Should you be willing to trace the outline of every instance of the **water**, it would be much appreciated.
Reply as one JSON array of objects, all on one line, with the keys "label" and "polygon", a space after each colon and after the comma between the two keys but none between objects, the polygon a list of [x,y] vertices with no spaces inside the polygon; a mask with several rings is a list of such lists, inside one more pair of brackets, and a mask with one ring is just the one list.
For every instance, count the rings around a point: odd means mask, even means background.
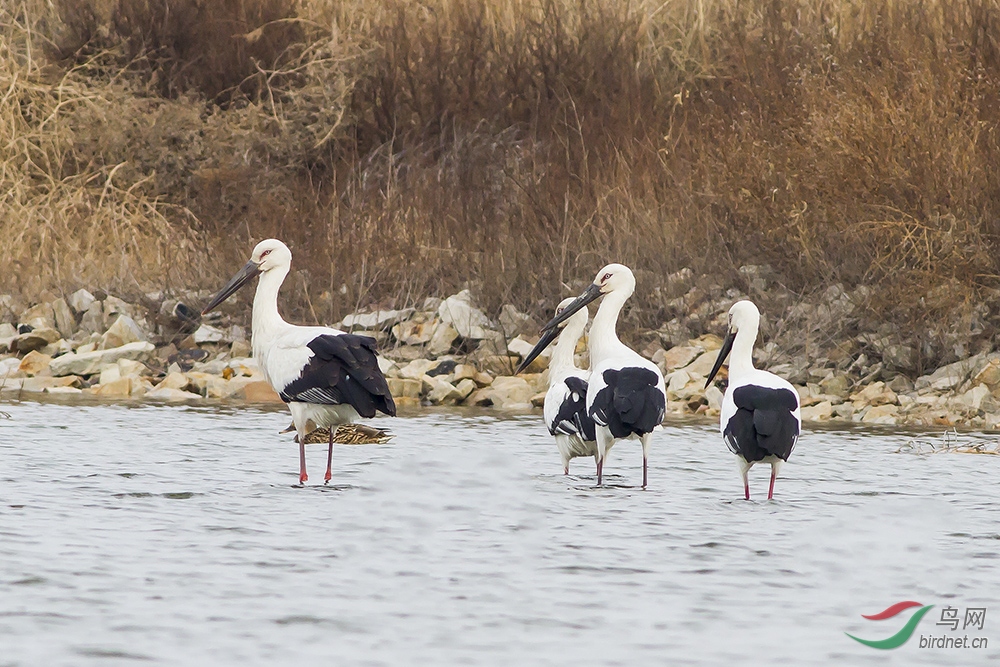
[{"label": "water", "polygon": [[[776,486],[776,501],[766,502],[767,469],[751,471],[752,502],[744,502],[736,464],[712,425],[686,423],[666,428],[653,442],[649,489],[642,492],[639,444],[623,442],[612,451],[605,488],[594,488],[592,460],[574,459],[571,477],[563,477],[554,445],[535,414],[502,419],[494,414],[434,413],[382,421],[398,434],[392,445],[336,448],[333,486],[322,487],[325,447],[309,448],[310,485],[297,489],[297,448],[277,431],[288,424],[286,413],[239,409],[84,406],[18,402],[1,406],[13,419],[0,419],[0,665],[237,664],[439,665],[854,664],[984,664],[1000,657],[1000,525],[996,509],[999,457],[952,454],[921,456],[894,452],[911,435],[881,431],[806,431]],[[988,637],[989,649],[919,649],[916,637],[895,651],[878,651],[853,642],[844,632],[879,640],[896,633],[909,613],[879,623],[861,619],[903,599],[934,605],[917,632],[950,634],[935,623],[943,606],[988,608],[984,630],[963,633]]]}]

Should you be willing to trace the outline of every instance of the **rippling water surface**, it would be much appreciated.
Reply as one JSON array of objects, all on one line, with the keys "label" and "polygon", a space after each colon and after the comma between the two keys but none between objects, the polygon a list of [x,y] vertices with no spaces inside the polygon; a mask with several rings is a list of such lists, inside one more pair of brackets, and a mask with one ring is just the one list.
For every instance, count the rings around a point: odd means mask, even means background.
[{"label": "rippling water surface", "polygon": [[[398,434],[390,445],[337,447],[332,486],[322,486],[325,447],[309,448],[310,484],[297,489],[297,449],[288,436],[276,433],[289,422],[285,413],[243,409],[83,406],[17,402],[0,406],[12,419],[0,419],[0,666],[106,665],[145,661],[175,665],[284,664],[433,665],[858,664],[983,664],[1000,659],[999,457],[952,454],[921,456],[894,452],[912,434],[826,430],[805,432],[768,503],[766,468],[751,471],[752,502],[745,502],[735,462],[711,425],[683,424],[665,428],[653,441],[649,490],[642,489],[639,443],[620,443],[610,455],[605,488],[594,488],[593,460],[574,459],[570,477],[562,476],[558,454],[537,415],[500,418],[496,414],[437,413],[380,421]],[[881,640],[902,627],[906,615],[878,622],[861,619],[901,600],[988,609],[984,631],[992,646],[985,650],[920,650],[915,639],[893,652],[855,644],[844,632]],[[933,609],[917,631],[942,635]]]}]

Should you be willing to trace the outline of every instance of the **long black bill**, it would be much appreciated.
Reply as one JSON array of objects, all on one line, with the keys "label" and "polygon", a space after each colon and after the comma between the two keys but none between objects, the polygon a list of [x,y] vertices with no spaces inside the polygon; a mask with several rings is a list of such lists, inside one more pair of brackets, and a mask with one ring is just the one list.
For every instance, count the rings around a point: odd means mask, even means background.
[{"label": "long black bill", "polygon": [[718,356],[712,369],[706,381],[705,387],[706,390],[718,372],[727,356],[729,355],[735,339],[735,333],[729,330],[724,340]]},{"label": "long black bill", "polygon": [[518,374],[528,367],[558,336],[562,329],[556,327],[544,333],[534,347],[518,366],[514,374]]},{"label": "long black bill", "polygon": [[542,329],[543,333],[549,331],[555,328],[561,323],[567,320],[574,314],[602,295],[600,286],[596,284],[591,284],[581,295],[572,302],[558,315],[546,324]]},{"label": "long black bill", "polygon": [[251,260],[215,295],[207,306],[202,310],[202,315],[209,313],[260,273],[259,266]]}]

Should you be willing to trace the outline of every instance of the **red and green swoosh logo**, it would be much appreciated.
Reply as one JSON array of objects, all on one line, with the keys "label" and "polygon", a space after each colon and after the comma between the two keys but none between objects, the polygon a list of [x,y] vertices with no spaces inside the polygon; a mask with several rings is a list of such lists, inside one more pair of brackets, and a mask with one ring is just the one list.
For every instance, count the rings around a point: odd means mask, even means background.
[{"label": "red and green swoosh logo", "polygon": [[904,644],[912,635],[921,619],[934,605],[925,606],[918,602],[912,601],[904,601],[892,605],[880,613],[871,615],[861,615],[866,619],[879,621],[894,617],[902,612],[915,607],[920,607],[897,633],[883,640],[866,640],[847,633],[845,634],[861,644],[878,649],[894,649]]}]

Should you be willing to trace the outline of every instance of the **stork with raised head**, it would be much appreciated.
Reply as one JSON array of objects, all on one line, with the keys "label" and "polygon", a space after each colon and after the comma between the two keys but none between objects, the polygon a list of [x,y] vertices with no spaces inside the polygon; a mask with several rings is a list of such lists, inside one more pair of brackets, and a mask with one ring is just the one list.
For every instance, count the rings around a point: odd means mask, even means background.
[{"label": "stork with raised head", "polygon": [[307,481],[305,454],[306,435],[318,428],[328,428],[330,435],[325,482],[330,481],[335,426],[352,422],[361,417],[372,418],[378,411],[394,417],[396,409],[385,378],[378,365],[375,339],[320,326],[297,326],[284,322],[277,309],[277,294],[290,268],[291,252],[285,244],[275,238],[261,241],[254,249],[250,260],[212,299],[202,312],[208,313],[254,278],[259,276],[252,312],[252,352],[265,378],[289,407],[298,436],[300,460],[300,483]]},{"label": "stork with raised head", "polygon": [[622,343],[616,333],[617,320],[626,301],[635,291],[635,279],[631,270],[622,264],[609,264],[600,271],[591,285],[543,328],[543,332],[550,331],[598,298],[604,296],[590,330],[589,343],[591,358],[589,383],[586,402],[587,414],[595,421],[598,484],[602,484],[603,466],[607,452],[616,441],[622,439],[640,439],[643,452],[643,489],[647,484],[648,455],[652,432],[660,426],[665,414],[666,394],[663,376],[658,367]]},{"label": "stork with raised head", "polygon": [[[517,368],[516,373],[523,371],[558,336],[549,364],[549,388],[545,397],[543,417],[550,434],[554,436],[557,447],[561,455],[565,475],[569,475],[569,462],[573,457],[592,456],[598,462],[594,420],[587,414],[586,401],[590,372],[576,367],[574,360],[575,348],[586,327],[589,318],[587,309],[582,309],[567,320],[546,332]],[[570,298],[562,301],[555,310],[556,317],[574,300]]]},{"label": "stork with raised head", "polygon": [[720,430],[728,447],[738,458],[746,499],[750,499],[748,476],[749,469],[756,463],[771,464],[771,473],[768,500],[772,499],[775,480],[781,466],[789,457],[800,433],[801,421],[798,393],[789,382],[772,373],[754,368],[752,354],[759,327],[760,315],[758,308],[749,300],[741,300],[730,308],[727,333],[714,366],[706,382],[706,389],[717,374],[727,355],[731,354],[729,366],[729,382],[721,407]]}]

